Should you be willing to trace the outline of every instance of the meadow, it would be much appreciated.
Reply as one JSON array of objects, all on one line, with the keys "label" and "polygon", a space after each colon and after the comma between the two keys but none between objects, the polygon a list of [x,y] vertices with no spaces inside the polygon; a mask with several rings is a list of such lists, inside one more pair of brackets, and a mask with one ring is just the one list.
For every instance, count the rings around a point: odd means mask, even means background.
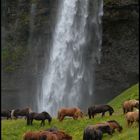
[{"label": "meadow", "polygon": [[122,107],[121,106],[123,102],[124,101],[128,99],[138,99],[139,97],[138,92],[139,94],[139,86],[140,85],[136,84],[123,92],[118,96],[108,103],[110,105],[114,108],[115,111],[113,115],[111,116],[110,117],[108,113],[105,114],[105,117],[102,118],[101,115],[102,114],[96,115],[94,119],[90,119],[87,117],[82,118],[84,119],[74,120],[70,118],[66,118],[63,122],[60,122],[55,118],[54,117],[50,126],[47,121],[44,127],[40,127],[40,122],[36,121],[33,122],[33,126],[27,126],[26,124],[26,120],[22,119],[14,120],[2,120],[1,123],[2,124],[1,129],[1,136],[2,140],[22,140],[23,134],[28,131],[30,130],[33,131],[40,130],[44,130],[46,129],[54,126],[59,128],[59,129],[63,130],[69,134],[73,137],[73,140],[82,140],[83,132],[84,129],[87,125],[92,124],[94,125],[95,124],[99,122],[104,122],[110,120],[115,120],[119,122],[122,125],[123,129],[122,133],[116,132],[111,136],[104,134],[103,139],[104,140],[126,140],[124,139],[131,140],[138,140],[139,138],[139,125],[136,123],[135,123],[130,127],[128,127],[126,122],[125,117],[122,111]]}]

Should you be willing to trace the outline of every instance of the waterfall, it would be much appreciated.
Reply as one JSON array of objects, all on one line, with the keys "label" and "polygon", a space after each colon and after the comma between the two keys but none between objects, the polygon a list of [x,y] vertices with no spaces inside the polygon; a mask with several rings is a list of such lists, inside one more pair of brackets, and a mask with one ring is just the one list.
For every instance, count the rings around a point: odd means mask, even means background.
[{"label": "waterfall", "polygon": [[[42,83],[42,92],[40,101],[39,110],[44,110],[48,111],[52,116],[56,115],[57,111],[60,107],[71,107],[75,106],[84,107],[88,106],[87,102],[92,102],[94,91],[94,68],[97,58],[99,61],[100,57],[101,43],[102,42],[101,37],[101,17],[103,14],[102,8],[103,6],[103,0],[61,0],[58,10],[57,21],[53,36],[53,40],[50,52],[50,58],[45,58],[50,60],[48,64],[47,62],[44,72]],[[91,53],[89,50],[91,47]],[[86,55],[90,54],[89,57]]]}]

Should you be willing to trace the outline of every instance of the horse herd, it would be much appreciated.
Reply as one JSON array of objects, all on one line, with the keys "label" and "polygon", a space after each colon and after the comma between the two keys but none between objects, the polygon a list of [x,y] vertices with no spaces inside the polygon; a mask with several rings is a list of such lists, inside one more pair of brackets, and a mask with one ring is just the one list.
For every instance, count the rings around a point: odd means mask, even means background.
[{"label": "horse herd", "polygon": [[[61,122],[63,121],[65,117],[71,117],[75,120],[79,119],[77,118],[82,118],[86,115],[88,115],[89,119],[94,118],[95,114],[102,113],[102,117],[104,116],[107,111],[108,111],[110,116],[114,113],[114,109],[109,105],[93,105],[95,106],[90,106],[88,109],[87,114],[83,113],[78,107],[68,108],[60,108],[58,111],[57,119]],[[115,120],[110,120],[103,123],[98,123],[94,125],[89,125],[84,129],[83,134],[83,140],[102,140],[104,132],[110,135],[111,135],[117,130],[118,132],[122,132],[122,126]],[[33,112],[30,107],[23,109],[7,110],[3,110],[1,113],[1,117],[5,117],[8,119],[16,119],[20,116],[25,117],[26,121],[27,121],[27,125],[33,125],[33,120],[41,120],[41,124],[39,125],[44,126],[45,124],[45,120],[48,120],[49,125],[51,123],[52,119],[51,115],[47,112],[44,111],[40,113]],[[32,131],[26,132],[23,136],[23,140],[72,140],[72,136],[71,136],[63,131],[56,128],[50,128],[50,129],[33,132]],[[139,124],[139,110],[138,112],[139,106],[139,100],[132,99],[130,100],[125,101],[122,105],[123,112],[125,116],[128,126],[132,126],[133,122],[138,122]],[[137,108],[137,111],[133,111],[134,108]]]}]

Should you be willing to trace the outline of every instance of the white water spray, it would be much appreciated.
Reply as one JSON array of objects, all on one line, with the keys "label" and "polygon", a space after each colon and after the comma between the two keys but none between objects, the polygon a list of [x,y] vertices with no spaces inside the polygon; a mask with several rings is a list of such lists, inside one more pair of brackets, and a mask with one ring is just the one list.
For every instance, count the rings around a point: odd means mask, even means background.
[{"label": "white water spray", "polygon": [[[56,115],[57,111],[60,107],[85,106],[86,101],[82,101],[86,99],[90,101],[93,93],[93,79],[94,81],[93,69],[91,65],[87,60],[86,53],[89,47],[87,40],[89,40],[90,28],[88,26],[88,22],[91,22],[91,25],[96,27],[95,36],[90,37],[90,40],[94,40],[95,44],[90,45],[95,49],[91,49],[96,52],[92,53],[93,60],[99,56],[101,47],[101,34],[100,27],[101,23],[102,9],[102,4],[103,6],[102,0],[92,0],[93,6],[92,8],[97,8],[93,12],[92,17],[89,14],[90,8],[90,0],[62,0],[58,10],[58,17],[53,37],[53,41],[50,53],[49,64],[47,63],[42,83],[42,94],[41,96],[39,110],[44,110],[48,111],[52,116]],[[88,20],[88,18],[94,18],[92,20]]]}]

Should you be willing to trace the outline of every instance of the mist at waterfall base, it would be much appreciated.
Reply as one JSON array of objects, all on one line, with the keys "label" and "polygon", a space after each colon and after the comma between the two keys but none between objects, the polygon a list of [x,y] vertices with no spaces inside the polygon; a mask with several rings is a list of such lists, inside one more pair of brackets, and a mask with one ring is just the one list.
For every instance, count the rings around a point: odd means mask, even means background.
[{"label": "mist at waterfall base", "polygon": [[94,103],[94,86],[95,78],[94,71],[96,63],[100,63],[102,36],[101,18],[103,14],[103,0],[61,0],[59,4],[57,19],[53,35],[52,44],[50,52],[50,57],[45,59],[49,59],[49,63],[46,63],[42,81],[42,89],[41,93],[40,98],[38,98],[38,111],[44,111],[44,110],[48,111],[51,115],[56,116],[57,110],[61,107],[79,107],[84,110],[90,105]]}]

